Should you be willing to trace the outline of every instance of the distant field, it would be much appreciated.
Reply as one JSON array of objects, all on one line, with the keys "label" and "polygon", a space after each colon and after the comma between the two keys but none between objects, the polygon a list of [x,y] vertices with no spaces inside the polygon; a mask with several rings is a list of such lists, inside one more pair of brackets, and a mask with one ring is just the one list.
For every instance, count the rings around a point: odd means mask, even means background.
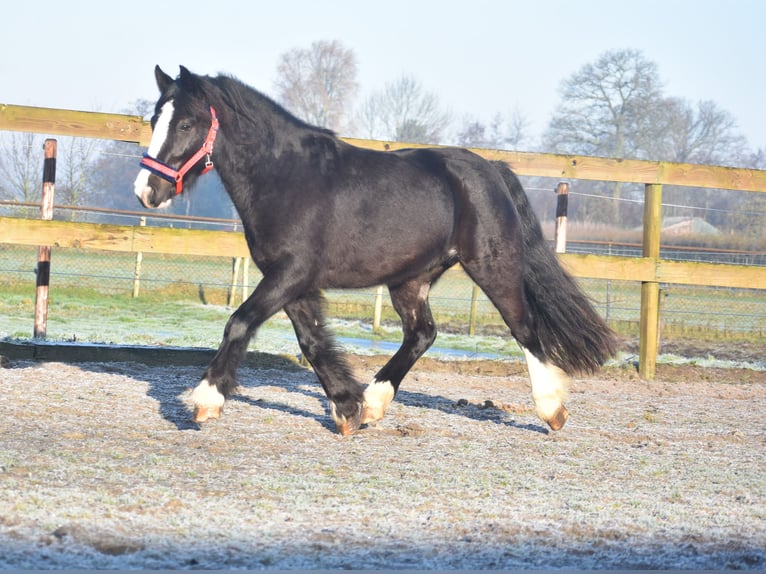
[{"label": "distant field", "polygon": [[[132,298],[136,268],[136,255],[71,249],[54,249],[52,257],[51,290],[48,334],[51,339],[118,343],[217,346],[226,320],[232,309],[227,306],[232,279],[232,259],[224,257],[196,258],[145,254],[141,263],[139,297]],[[763,341],[766,337],[766,290],[744,290],[666,286],[661,292],[663,337],[681,336],[705,340],[736,339]],[[430,300],[440,332],[440,342],[481,352],[512,352],[516,345],[508,342],[507,329],[498,314],[483,294],[478,295],[476,314],[476,337],[467,337],[473,284],[461,270],[450,270],[432,290]],[[0,246],[0,337],[27,338],[31,335],[35,288],[36,247]],[[383,331],[373,336],[371,326],[376,289],[327,292],[329,313],[335,320],[334,326],[341,336],[373,338],[391,341],[400,341],[399,320],[384,289],[382,319]],[[601,314],[624,336],[637,336],[640,304],[640,283],[582,279],[581,283]],[[266,324],[258,336],[260,349],[267,340],[278,346],[296,347],[287,318],[281,313]],[[247,277],[248,294],[261,278],[256,268],[251,264]],[[235,305],[242,301],[242,270],[235,289]]]}]

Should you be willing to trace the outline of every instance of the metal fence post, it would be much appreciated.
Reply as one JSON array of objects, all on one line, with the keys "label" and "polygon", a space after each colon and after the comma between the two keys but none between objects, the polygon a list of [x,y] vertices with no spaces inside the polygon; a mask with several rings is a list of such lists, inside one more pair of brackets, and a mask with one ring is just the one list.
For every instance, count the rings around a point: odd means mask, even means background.
[{"label": "metal fence post", "polygon": [[[643,281],[641,287],[640,334],[639,357],[639,374],[642,378],[650,380],[655,378],[658,347],[659,310],[659,283],[655,281]],[[662,218],[661,208],[662,192],[662,184],[646,184],[645,192],[643,246],[643,257],[652,258],[656,267],[659,261]]]},{"label": "metal fence post", "polygon": [[[40,245],[38,249],[38,262],[36,272],[36,293],[33,336],[37,338],[45,338],[47,333],[47,323],[50,275],[51,245]],[[55,188],[55,183],[57,148],[57,139],[46,139],[44,145],[44,162],[41,207],[41,220],[52,220]]]}]

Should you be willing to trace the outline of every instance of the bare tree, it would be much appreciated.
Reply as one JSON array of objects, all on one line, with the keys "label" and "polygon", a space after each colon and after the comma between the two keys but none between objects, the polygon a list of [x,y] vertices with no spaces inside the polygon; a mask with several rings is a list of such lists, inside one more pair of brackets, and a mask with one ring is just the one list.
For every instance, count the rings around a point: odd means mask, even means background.
[{"label": "bare tree", "polygon": [[[118,141],[108,141],[103,147],[100,154],[93,163],[89,197],[92,205],[117,209],[134,209],[137,203],[133,188],[137,164],[140,159],[142,150],[134,143]],[[147,120],[152,116],[154,109],[154,102],[144,99],[136,99],[120,112],[129,115],[139,116]]]},{"label": "bare tree", "polygon": [[356,114],[355,126],[357,132],[356,136],[369,139],[382,138],[382,123],[381,119],[382,113],[382,98],[375,93],[363,100]]},{"label": "bare tree", "polygon": [[462,147],[489,148],[495,147],[489,140],[486,126],[480,121],[474,118],[467,118],[463,119],[463,124],[457,135],[457,144]]},{"label": "bare tree", "polygon": [[[561,101],[544,135],[544,148],[556,152],[620,158],[646,158],[645,143],[656,135],[655,108],[662,100],[661,85],[655,63],[647,60],[638,49],[606,51],[593,64],[587,64],[561,83]],[[604,203],[589,205],[586,210],[589,216],[606,216],[614,222],[620,222],[623,185],[614,182],[612,192],[611,214],[601,213]]]},{"label": "bare tree", "polygon": [[396,81],[386,84],[381,92],[374,93],[366,99],[362,106],[359,118],[368,137],[404,142],[437,144],[442,141],[444,131],[450,121],[450,114],[442,110],[437,94],[425,91],[420,83],[411,76],[402,76]]},{"label": "bare tree", "polygon": [[345,127],[344,123],[358,88],[356,59],[354,53],[337,41],[319,41],[313,43],[309,49],[295,48],[282,55],[279,61],[275,86],[278,100],[288,109],[309,123],[338,131]]},{"label": "bare tree", "polygon": [[60,140],[58,150],[60,170],[57,176],[57,184],[56,188],[57,202],[73,206],[82,205],[90,201],[90,195],[93,189],[93,173],[102,144],[98,139],[70,137]]},{"label": "bare tree", "polygon": [[[746,138],[738,133],[736,121],[733,116],[710,100],[700,101],[695,105],[678,98],[667,98],[656,109],[656,121],[660,132],[647,146],[652,156],[657,159],[688,163],[739,166],[752,166],[754,157],[749,155]],[[749,233],[752,228],[752,214],[747,204],[751,198],[750,194],[727,190],[668,187],[665,193],[666,201],[672,205],[695,206],[702,209],[706,220],[710,223],[740,233]],[[686,214],[689,209],[669,207],[667,213]]]},{"label": "bare tree", "polygon": [[745,137],[738,133],[736,121],[732,115],[709,100],[700,101],[694,106],[688,101],[677,98],[667,98],[657,108],[656,121],[661,132],[651,141],[645,145],[655,159],[689,163],[729,165],[742,165],[747,163],[747,142]]},{"label": "bare tree", "polygon": [[510,115],[506,120],[506,132],[505,141],[511,150],[519,150],[522,146],[526,146],[530,145],[530,139],[529,132],[531,124],[529,120],[522,113],[518,108],[514,108]]},{"label": "bare tree", "polygon": [[655,64],[645,59],[640,51],[630,49],[605,52],[594,64],[586,64],[579,71],[563,81],[561,87],[561,102],[550,122],[544,138],[546,148],[552,151],[621,158],[639,158],[644,152],[640,145],[643,141],[642,135],[653,129],[654,107],[662,98],[660,82]]},{"label": "bare tree", "polygon": [[24,132],[9,132],[0,139],[0,148],[3,152],[0,158],[0,196],[4,199],[26,202],[39,201],[41,192],[42,171],[43,163],[43,147],[41,138],[36,134]]},{"label": "bare tree", "polygon": [[[561,88],[562,101],[555,113],[544,136],[545,147],[551,151],[620,158],[650,159],[705,164],[744,165],[751,161],[745,138],[738,133],[734,118],[711,101],[703,100],[694,105],[685,100],[663,96],[655,64],[647,60],[636,49],[607,52],[564,81]],[[722,190],[693,189],[667,186],[665,200],[680,207],[670,208],[667,213],[689,214],[689,205],[699,209],[710,223],[735,229],[733,214],[745,196]],[[639,200],[641,194],[630,186],[618,183],[592,185],[594,190],[610,185],[611,209],[605,210],[606,202],[579,198],[586,219],[634,224],[635,210],[621,200],[631,193]]]},{"label": "bare tree", "polygon": [[510,149],[517,150],[528,141],[528,132],[530,123],[518,109],[514,109],[507,119],[501,113],[494,114],[488,126],[474,118],[468,117],[464,118],[462,127],[457,135],[457,144],[466,147],[474,147],[492,149]]},{"label": "bare tree", "polygon": [[[0,139],[0,198],[26,202],[38,202],[41,195],[44,155],[43,150],[43,138],[33,133],[25,132],[9,132]],[[81,205],[90,202],[94,169],[102,144],[99,140],[91,138],[73,137],[61,137],[57,139],[56,178],[56,204]]]}]

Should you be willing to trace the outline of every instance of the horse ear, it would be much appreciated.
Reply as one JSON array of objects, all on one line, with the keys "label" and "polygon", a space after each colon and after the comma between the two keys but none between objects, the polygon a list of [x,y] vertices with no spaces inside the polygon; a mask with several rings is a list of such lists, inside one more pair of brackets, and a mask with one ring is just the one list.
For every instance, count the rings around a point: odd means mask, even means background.
[{"label": "horse ear", "polygon": [[164,93],[168,87],[174,80],[160,68],[158,64],[155,67],[155,77],[157,85],[161,93]]},{"label": "horse ear", "polygon": [[180,70],[180,78],[183,79],[191,77],[193,75],[185,66],[181,65],[179,66]]}]

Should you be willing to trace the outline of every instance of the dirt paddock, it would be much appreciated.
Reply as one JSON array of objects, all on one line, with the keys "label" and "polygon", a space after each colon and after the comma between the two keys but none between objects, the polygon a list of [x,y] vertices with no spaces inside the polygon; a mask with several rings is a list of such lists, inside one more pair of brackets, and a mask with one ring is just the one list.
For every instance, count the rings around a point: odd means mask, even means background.
[{"label": "dirt paddock", "polygon": [[[479,569],[554,568],[603,569],[765,569],[766,561],[766,372],[743,369],[660,368],[656,382],[641,381],[631,368],[611,368],[594,378],[574,380],[569,401],[570,419],[563,432],[549,433],[534,415],[525,371],[521,363],[422,361],[408,378],[383,422],[344,439],[336,434],[314,374],[278,357],[263,357],[240,370],[241,389],[225,408],[223,419],[199,427],[189,422],[186,394],[201,374],[201,366],[115,361],[78,363],[6,359],[0,371],[3,416],[0,420],[0,568],[290,569],[294,568]],[[352,358],[362,380],[369,380],[382,358]]]}]

